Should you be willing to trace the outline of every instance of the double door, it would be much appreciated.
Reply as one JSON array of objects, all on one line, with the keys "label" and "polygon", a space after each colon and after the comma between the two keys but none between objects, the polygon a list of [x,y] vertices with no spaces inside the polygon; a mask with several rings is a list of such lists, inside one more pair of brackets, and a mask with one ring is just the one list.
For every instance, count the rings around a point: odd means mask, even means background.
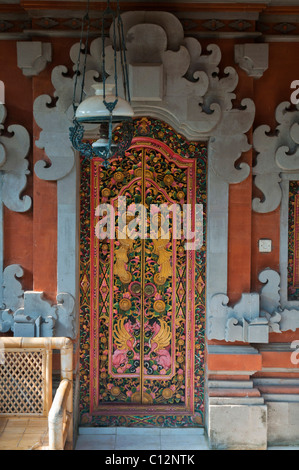
[{"label": "double door", "polygon": [[196,272],[198,258],[196,250],[186,249],[186,238],[183,223],[183,205],[190,205],[191,228],[195,225],[196,179],[197,171],[196,160],[180,157],[166,145],[149,138],[136,140],[124,159],[113,162],[110,168],[104,170],[100,160],[94,159],[91,165],[90,211],[91,215],[90,264],[90,412],[98,416],[182,416],[194,414],[195,392],[194,381],[196,354],[196,304],[204,280]]}]

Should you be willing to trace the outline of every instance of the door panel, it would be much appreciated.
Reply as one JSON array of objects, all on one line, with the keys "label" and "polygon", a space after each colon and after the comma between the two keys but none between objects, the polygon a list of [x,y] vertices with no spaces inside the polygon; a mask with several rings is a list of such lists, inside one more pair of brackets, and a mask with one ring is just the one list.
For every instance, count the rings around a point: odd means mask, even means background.
[{"label": "door panel", "polygon": [[[115,160],[109,169],[103,169],[100,160],[94,159],[89,166],[83,160],[82,169],[89,167],[90,187],[87,178],[83,178],[82,210],[89,213],[90,219],[89,241],[82,237],[81,278],[81,388],[83,392],[82,409],[82,424],[92,422],[101,425],[142,425],[151,423],[160,424],[196,425],[201,424],[203,411],[204,285],[204,246],[199,251],[185,250],[185,235],[171,212],[168,220],[169,234],[161,238],[166,215],[154,209],[151,221],[150,214],[151,207],[163,204],[176,205],[182,209],[184,204],[192,203],[192,228],[195,223],[195,202],[204,202],[205,192],[198,194],[198,182],[201,177],[201,187],[205,189],[205,158],[198,160],[181,156],[164,143],[151,137],[139,136],[137,127],[136,136],[130,149],[123,160]],[[101,204],[110,204],[114,209],[116,239],[99,239],[97,235],[97,207]],[[131,203],[142,204],[148,209],[146,223],[148,238],[131,238],[128,234],[133,232],[136,214],[130,207]],[[120,196],[125,199],[127,211],[124,215],[119,209]],[[150,231],[154,219],[158,224],[159,230],[156,235]],[[80,236],[89,234],[85,226]],[[178,230],[181,236],[178,240]]]}]

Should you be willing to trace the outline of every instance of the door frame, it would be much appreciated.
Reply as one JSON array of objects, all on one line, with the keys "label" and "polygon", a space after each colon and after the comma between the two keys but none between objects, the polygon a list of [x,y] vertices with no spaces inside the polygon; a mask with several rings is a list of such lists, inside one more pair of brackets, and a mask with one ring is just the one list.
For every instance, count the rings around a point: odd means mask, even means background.
[{"label": "door frame", "polygon": [[[176,132],[168,125],[157,120],[146,118],[137,119],[135,121],[136,136],[132,143],[132,148],[145,147],[160,151],[168,161],[174,158],[183,163],[184,159],[176,150],[175,145],[182,154],[189,152],[188,166],[189,166],[188,174],[193,171],[194,180],[192,184],[193,194],[206,206],[206,173],[207,169],[206,148],[203,144],[188,141],[180,136],[175,139]],[[188,324],[191,329],[187,335],[192,337],[188,343],[196,349],[197,354],[195,362],[195,350],[188,358],[190,373],[187,378],[191,392],[185,393],[189,404],[187,409],[174,411],[170,405],[157,406],[156,410],[161,411],[160,418],[165,415],[169,417],[168,421],[175,426],[175,420],[170,417],[174,415],[180,416],[180,426],[184,421],[182,416],[189,416],[185,424],[196,426],[203,425],[204,419],[203,407],[204,401],[204,358],[205,338],[204,333],[205,301],[203,297],[205,290],[202,284],[194,290],[195,298],[188,297],[187,302],[189,319]],[[93,425],[107,425],[104,418],[109,414],[111,418],[109,422],[112,426],[121,425],[122,421],[119,410],[123,411],[122,415],[130,417],[130,425],[139,425],[141,418],[144,426],[146,422],[146,416],[150,414],[155,416],[155,426],[159,425],[159,415],[150,406],[141,407],[134,411],[132,406],[120,405],[114,411],[113,406],[102,405],[100,411],[94,408],[93,402],[96,398],[99,376],[93,366],[93,361],[89,359],[89,364],[91,376],[91,389],[87,390],[88,382],[82,383],[81,388],[84,399],[89,395],[91,412],[86,411],[82,420]],[[199,269],[194,274],[199,282],[200,278],[205,276],[205,243],[197,258],[195,252],[188,251],[188,263],[194,264]],[[87,337],[87,329],[92,331],[93,317],[84,304],[84,317],[89,318],[84,324],[82,347],[85,347],[86,342],[94,343],[95,339]],[[84,165],[83,182],[84,192],[87,188],[87,179],[89,179],[89,163]],[[90,198],[90,194],[84,194],[82,204],[91,218],[90,208],[86,202]],[[144,136],[144,127],[147,122],[148,129],[154,129],[152,136]],[[87,223],[84,219],[83,224],[84,229],[81,246],[85,245],[87,235],[85,229]],[[170,148],[165,142],[167,133],[173,141],[168,141],[174,148]],[[91,275],[90,271],[84,266],[83,278]],[[88,374],[87,367],[83,366],[81,373],[85,378]],[[164,142],[159,141],[157,137],[163,130]],[[199,324],[195,325],[195,304],[198,300],[196,317]],[[142,125],[143,135],[138,135],[138,130]],[[94,182],[91,186],[91,193],[94,192]],[[85,259],[88,248],[83,250]],[[194,404],[195,389],[197,403]],[[194,335],[194,345],[190,344]],[[152,419],[147,421],[147,425],[151,424]],[[202,354],[201,363],[198,357]],[[85,364],[86,358],[80,362]],[[193,385],[195,374],[197,379]],[[199,159],[196,166],[195,158]],[[195,330],[199,334],[195,337]],[[193,153],[188,150],[193,148]],[[92,299],[88,299],[89,305]],[[132,417],[138,413],[138,417]],[[196,361],[196,372],[194,367]],[[127,420],[123,425],[128,424]]]}]

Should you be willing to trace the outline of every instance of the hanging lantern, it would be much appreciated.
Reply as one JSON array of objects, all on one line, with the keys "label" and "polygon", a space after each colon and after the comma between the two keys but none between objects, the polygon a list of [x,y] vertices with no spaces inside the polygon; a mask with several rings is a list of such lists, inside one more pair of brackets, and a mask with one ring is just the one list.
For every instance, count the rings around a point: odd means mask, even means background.
[{"label": "hanging lantern", "polygon": [[[109,0],[102,17],[102,49],[101,53],[102,61],[101,65],[102,77],[102,82],[93,84],[94,95],[84,99],[85,92],[84,90],[90,20],[89,19],[89,0],[87,4],[87,11],[83,19],[78,61],[75,80],[73,99],[73,108],[74,112],[73,125],[70,129],[70,139],[74,148],[88,158],[98,157],[103,158],[103,166],[109,166],[109,161],[114,155],[123,156],[125,151],[130,147],[133,134],[133,120],[134,112],[131,106],[126,56],[126,51],[122,20],[119,7],[119,0],[117,0],[117,9],[115,13],[111,8]],[[114,59],[114,84],[107,83],[105,47],[105,28],[107,20],[112,18],[112,24]],[[85,124],[99,125],[99,139],[92,144],[84,141]],[[122,136],[117,145],[113,140],[113,128],[122,123]],[[121,71],[124,94],[124,98],[119,96],[118,83],[118,75]],[[80,56],[83,45],[85,28],[84,60],[82,73],[80,71]],[[79,103],[76,102],[78,83],[79,76],[81,80],[81,85]],[[118,70],[118,55],[120,58],[121,70]]]}]

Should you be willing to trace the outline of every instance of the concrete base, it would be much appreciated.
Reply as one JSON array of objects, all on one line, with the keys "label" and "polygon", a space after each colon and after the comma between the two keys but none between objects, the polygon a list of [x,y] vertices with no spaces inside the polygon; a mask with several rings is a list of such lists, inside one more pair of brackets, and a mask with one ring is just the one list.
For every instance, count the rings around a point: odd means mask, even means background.
[{"label": "concrete base", "polygon": [[268,412],[268,445],[299,445],[299,402],[267,402]]},{"label": "concrete base", "polygon": [[209,444],[212,449],[225,450],[231,450],[235,449],[246,450],[267,450],[267,405],[209,405],[209,421],[208,428]]}]

